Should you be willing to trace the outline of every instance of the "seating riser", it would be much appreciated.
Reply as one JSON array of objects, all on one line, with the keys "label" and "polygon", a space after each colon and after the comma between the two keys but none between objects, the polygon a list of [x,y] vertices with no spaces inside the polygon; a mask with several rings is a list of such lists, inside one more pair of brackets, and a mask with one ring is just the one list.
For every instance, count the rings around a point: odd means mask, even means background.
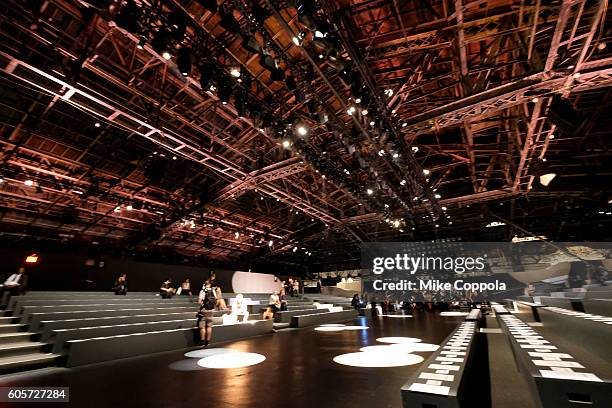
[{"label": "seating riser", "polygon": [[171,320],[191,319],[195,322],[195,312],[185,312],[185,313],[154,315],[145,315],[125,316],[105,318],[82,319],[49,321],[43,321],[40,326],[41,341],[46,342],[51,340],[53,330],[70,329],[74,329],[83,327],[106,326],[112,326],[124,324],[142,323],[158,321]]},{"label": "seating riser", "polygon": [[190,307],[197,311],[197,304],[191,304],[168,302],[170,303],[140,303],[132,305],[120,304],[102,304],[80,305],[52,306],[25,306],[18,315],[22,316],[22,321],[26,322],[33,313],[71,312],[76,311],[116,310],[133,309],[161,308],[166,307]]},{"label": "seating riser", "polygon": [[[82,341],[67,341],[68,349],[67,367],[71,367],[107,361],[147,354],[193,347],[199,339],[198,329],[180,329],[174,331],[151,333],[147,333],[140,335],[135,334],[126,336]],[[271,333],[273,327],[271,319],[266,321],[259,321],[253,324],[244,324],[214,327],[211,344],[264,334]]]},{"label": "seating riser", "polygon": [[132,309],[116,310],[81,311],[53,313],[36,313],[32,314],[28,323],[30,324],[30,331],[35,331],[39,330],[40,322],[44,320],[59,320],[95,317],[127,316],[134,315],[159,314],[181,312],[192,312],[195,317],[196,309],[193,307],[175,307],[171,308]]},{"label": "seating riser", "polygon": [[52,336],[53,348],[52,352],[57,353],[64,353],[65,342],[70,340],[83,339],[129,334],[151,331],[169,330],[174,329],[195,327],[196,319],[183,319],[185,320],[155,322],[138,324],[131,324],[117,325],[109,327],[98,327],[83,329],[74,329],[54,330]]},{"label": "seating riser", "polygon": [[350,311],[333,312],[329,312],[320,314],[296,316],[293,316],[291,322],[291,327],[299,328],[323,324],[340,322],[350,320],[358,317],[358,312],[354,310],[348,310]]},{"label": "seating riser", "polygon": [[561,314],[547,310],[547,308],[540,308],[539,313],[541,321],[546,329],[553,332],[575,346],[579,347],[605,361],[612,361],[612,348],[610,345],[612,342],[612,326],[604,323],[598,322]]}]

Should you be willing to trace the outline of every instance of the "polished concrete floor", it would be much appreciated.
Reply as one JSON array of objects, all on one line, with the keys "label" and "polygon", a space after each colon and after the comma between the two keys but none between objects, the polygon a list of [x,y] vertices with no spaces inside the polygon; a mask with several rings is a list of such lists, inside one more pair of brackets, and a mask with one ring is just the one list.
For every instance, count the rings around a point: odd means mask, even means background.
[{"label": "polished concrete floor", "polygon": [[[359,368],[340,365],[331,360],[337,355],[359,351],[360,347],[378,344],[376,338],[390,336],[419,337],[423,342],[439,344],[463,318],[457,317],[441,317],[434,313],[419,312],[412,318],[376,318],[368,322],[364,319],[357,319],[349,324],[369,325],[370,329],[338,332],[320,332],[313,329],[291,330],[222,345],[222,347],[262,354],[267,358],[264,362],[253,366],[235,369],[203,369],[196,365],[197,359],[189,359],[184,356],[185,351],[172,352],[73,369],[58,369],[0,379],[0,386],[70,386],[70,404],[47,403],[43,406],[106,407],[169,407],[202,406],[215,408],[232,407],[314,407],[318,408],[401,407],[400,388],[420,365],[389,368]],[[482,384],[482,394],[493,393],[493,406],[530,408],[534,404],[523,395],[524,385],[512,366],[511,353],[500,339],[501,334],[491,334],[493,344],[501,349],[501,354],[494,352],[494,356],[503,367],[491,371],[492,382],[490,387],[486,377]],[[30,404],[20,403],[6,406],[23,407]],[[487,398],[483,398],[482,408],[488,405]],[[426,358],[429,353],[418,353]],[[490,375],[483,372],[483,378]]]}]

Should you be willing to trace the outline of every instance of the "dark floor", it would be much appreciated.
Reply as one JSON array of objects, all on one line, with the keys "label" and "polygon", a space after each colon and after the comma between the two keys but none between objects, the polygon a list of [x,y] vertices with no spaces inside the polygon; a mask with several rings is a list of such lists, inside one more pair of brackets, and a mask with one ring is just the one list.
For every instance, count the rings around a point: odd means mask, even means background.
[{"label": "dark floor", "polygon": [[[335,355],[359,351],[359,347],[378,344],[376,338],[386,336],[405,336],[421,338],[423,342],[439,344],[461,321],[462,317],[440,317],[432,313],[419,312],[412,318],[376,318],[369,322],[359,318],[353,323],[371,326],[368,330],[333,332],[318,332],[313,329],[292,330],[222,345],[230,348],[263,354],[267,359],[258,365],[237,369],[196,369],[196,359],[185,359],[183,351],[173,352],[74,369],[60,369],[49,373],[8,378],[0,381],[0,386],[70,386],[70,404],[45,403],[44,406],[99,407],[167,407],[200,406],[216,408],[231,407],[306,407],[310,408],[401,407],[400,388],[420,365],[391,368],[358,368],[339,365],[331,360]],[[530,408],[534,405],[524,394],[524,388],[514,368],[509,349],[501,334],[490,334],[493,340],[489,342],[489,354],[493,345],[502,353],[491,357],[504,366],[491,370],[493,406]],[[23,407],[31,404],[20,403],[6,406]],[[429,353],[419,353],[425,358]]]}]

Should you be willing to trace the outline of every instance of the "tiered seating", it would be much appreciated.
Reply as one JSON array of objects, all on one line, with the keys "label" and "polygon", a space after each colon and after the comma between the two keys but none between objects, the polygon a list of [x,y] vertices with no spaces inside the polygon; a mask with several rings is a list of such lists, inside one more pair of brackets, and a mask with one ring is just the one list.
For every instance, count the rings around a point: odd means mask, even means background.
[{"label": "tiered seating", "polygon": [[585,361],[579,361],[570,354],[567,349],[546,339],[543,335],[515,316],[508,314],[498,314],[497,318],[502,329],[509,339],[519,370],[528,380],[532,394],[539,400],[543,408],[574,407],[578,406],[603,407],[609,406],[609,397],[612,384]]},{"label": "tiered seating", "polygon": [[[464,321],[443,341],[440,348],[429,357],[421,367],[401,389],[403,407],[459,407],[469,396],[470,392],[466,391],[466,385],[470,378],[474,376],[470,367],[475,354],[478,322],[474,321]],[[478,309],[470,313],[468,318],[473,319],[481,313]]]},{"label": "tiered seating", "polygon": [[518,301],[514,304],[516,304],[519,313],[527,315],[531,315],[534,322],[541,322],[539,314],[539,309],[547,306],[539,303],[528,302],[524,301]]},{"label": "tiered seating", "polygon": [[[131,292],[126,296],[117,296],[108,292],[31,292],[23,296],[13,297],[0,321],[0,372],[21,369],[35,364],[42,365],[52,364],[60,359],[70,366],[86,364],[133,356],[194,346],[199,338],[195,316],[198,309],[194,299],[184,296],[176,296],[170,299],[162,299],[155,293]],[[253,312],[249,317],[249,321],[223,325],[221,316],[227,312],[215,311],[212,342],[216,343],[273,332],[273,325],[288,326],[293,317],[313,313],[321,316],[315,323],[302,319],[294,327],[322,323],[330,323],[347,320],[356,316],[356,312],[340,310],[331,313],[329,309],[317,309],[311,300],[294,297],[287,298],[287,311],[278,314],[275,322],[261,320],[261,310],[268,305],[269,294],[243,294]],[[230,306],[237,295],[227,292],[223,297]]]}]

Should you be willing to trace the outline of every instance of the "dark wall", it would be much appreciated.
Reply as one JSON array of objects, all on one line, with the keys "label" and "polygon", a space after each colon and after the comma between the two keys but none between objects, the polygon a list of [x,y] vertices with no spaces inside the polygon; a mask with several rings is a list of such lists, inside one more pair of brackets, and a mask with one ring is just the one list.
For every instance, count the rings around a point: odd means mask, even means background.
[{"label": "dark wall", "polygon": [[[132,291],[157,291],[163,281],[168,277],[172,279],[174,286],[178,286],[184,278],[189,277],[192,283],[192,289],[195,293],[209,276],[210,268],[142,262],[132,260],[107,257],[89,257],[82,255],[39,253],[39,262],[33,266],[24,263],[26,257],[32,251],[0,249],[0,272],[3,276],[12,274],[21,266],[26,266],[26,272],[29,277],[29,289],[34,290],[110,290],[117,275],[121,273],[127,273],[128,289]],[[224,292],[231,292],[231,278],[234,271],[215,269],[217,280]]]}]

